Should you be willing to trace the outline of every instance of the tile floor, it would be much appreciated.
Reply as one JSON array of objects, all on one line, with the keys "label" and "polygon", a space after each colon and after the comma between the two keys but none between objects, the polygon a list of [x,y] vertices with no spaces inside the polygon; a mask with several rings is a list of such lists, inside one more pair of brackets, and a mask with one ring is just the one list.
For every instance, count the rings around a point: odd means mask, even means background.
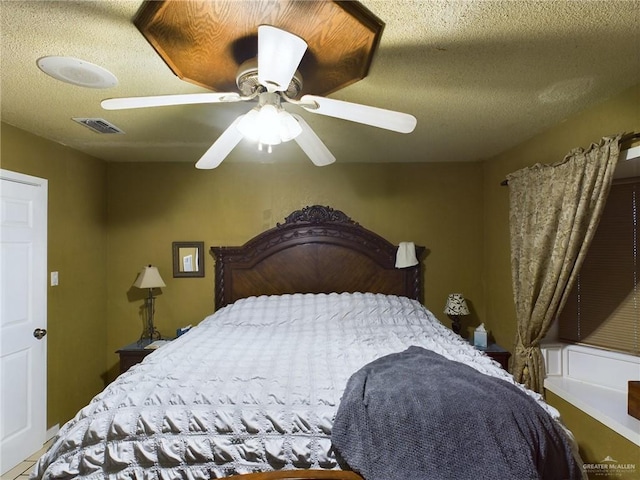
[{"label": "tile floor", "polygon": [[50,445],[52,441],[51,440],[44,444],[42,449],[35,453],[12,469],[7,472],[0,477],[0,480],[17,480],[15,479],[25,480],[29,477],[34,465],[41,455],[43,455]]}]

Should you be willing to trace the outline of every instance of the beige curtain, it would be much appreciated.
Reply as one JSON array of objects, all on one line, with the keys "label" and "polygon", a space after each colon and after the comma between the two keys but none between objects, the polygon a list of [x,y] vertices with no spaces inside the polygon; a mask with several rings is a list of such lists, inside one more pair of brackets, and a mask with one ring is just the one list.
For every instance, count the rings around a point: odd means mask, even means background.
[{"label": "beige curtain", "polygon": [[576,149],[570,152],[561,163],[550,165],[538,164],[513,173],[507,176],[510,198],[510,226],[512,279],[517,319],[517,328],[512,369],[515,379],[533,390],[542,393],[545,371],[539,343],[562,308],[598,223],[609,191],[614,170],[619,154],[620,135],[613,137],[606,137],[597,145],[592,145],[588,150]]}]

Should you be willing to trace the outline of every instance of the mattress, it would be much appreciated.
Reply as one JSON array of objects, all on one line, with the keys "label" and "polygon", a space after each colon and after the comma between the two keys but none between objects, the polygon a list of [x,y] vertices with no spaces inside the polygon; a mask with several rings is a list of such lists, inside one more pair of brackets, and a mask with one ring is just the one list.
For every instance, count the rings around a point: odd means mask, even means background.
[{"label": "mattress", "polygon": [[520,386],[499,365],[445,327],[418,302],[402,297],[360,293],[356,294],[306,294],[254,297],[237,301],[203,320],[197,327],[146,357],[144,361],[120,376],[61,429],[48,452],[37,462],[32,479],[83,478],[138,479],[217,478],[236,474],[283,469],[339,469],[331,445],[331,427],[349,376],[371,361],[415,344],[515,385],[534,398],[556,420],[559,413],[543,401],[539,395]]}]

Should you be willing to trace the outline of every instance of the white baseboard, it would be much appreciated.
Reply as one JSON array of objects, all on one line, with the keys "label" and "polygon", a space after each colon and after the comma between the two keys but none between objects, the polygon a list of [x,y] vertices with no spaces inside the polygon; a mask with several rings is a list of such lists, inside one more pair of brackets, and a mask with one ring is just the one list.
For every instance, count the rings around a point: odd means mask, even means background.
[{"label": "white baseboard", "polygon": [[45,438],[45,442],[49,441],[50,440],[57,435],[58,432],[60,428],[59,424],[56,424],[46,431]]}]

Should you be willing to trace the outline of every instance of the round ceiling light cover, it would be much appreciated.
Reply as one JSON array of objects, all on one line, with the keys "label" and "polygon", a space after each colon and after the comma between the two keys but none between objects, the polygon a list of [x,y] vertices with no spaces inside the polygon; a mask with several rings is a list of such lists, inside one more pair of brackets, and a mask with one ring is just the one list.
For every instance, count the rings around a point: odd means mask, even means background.
[{"label": "round ceiling light cover", "polygon": [[101,89],[114,87],[118,84],[118,80],[112,73],[101,67],[96,65],[76,58],[60,56],[48,56],[37,59],[37,66],[45,73],[61,81],[71,84],[84,87]]}]

